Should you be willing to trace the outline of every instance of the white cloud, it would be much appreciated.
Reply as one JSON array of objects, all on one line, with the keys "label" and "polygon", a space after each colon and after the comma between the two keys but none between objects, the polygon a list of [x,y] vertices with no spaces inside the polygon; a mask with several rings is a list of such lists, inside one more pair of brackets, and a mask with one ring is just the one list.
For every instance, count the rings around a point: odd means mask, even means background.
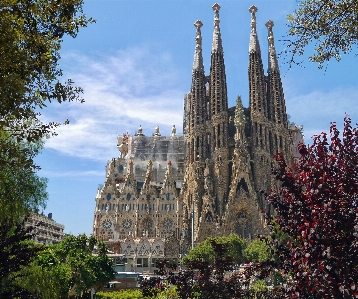
[{"label": "white cloud", "polygon": [[[189,74],[181,75],[168,54],[154,51],[139,49],[130,49],[126,51],[121,51],[111,56],[99,56],[92,58],[75,54],[69,54],[64,57],[65,61],[71,61],[72,65],[66,77],[72,78],[76,84],[84,88],[85,104],[76,103],[62,104],[45,115],[45,119],[52,120],[56,119],[62,121],[69,117],[71,125],[64,126],[57,130],[59,135],[50,139],[45,146],[66,155],[97,160],[105,162],[109,159],[118,155],[116,144],[117,135],[127,132],[133,134],[141,124],[144,129],[144,134],[150,135],[158,123],[164,136],[168,134],[173,123],[181,132],[183,105],[183,96],[190,86],[185,86],[187,80],[182,79]],[[283,85],[286,95],[287,112],[292,116],[291,120],[304,127],[305,142],[311,143],[311,136],[318,134],[323,131],[328,132],[331,121],[336,121],[340,129],[346,112],[350,114],[353,120],[353,124],[358,121],[358,113],[355,108],[358,88],[327,87],[313,91],[297,90],[291,82],[287,82]]]},{"label": "white cloud", "polygon": [[45,147],[54,149],[66,155],[105,161],[118,154],[116,147],[116,136],[125,132],[134,133],[141,124],[146,135],[151,135],[156,125],[160,126],[163,135],[168,135],[173,124],[180,130],[182,122],[183,97],[186,89],[177,87],[180,75],[173,66],[169,54],[154,53],[145,50],[131,49],[127,51],[120,51],[116,55],[108,57],[98,57],[94,59],[74,54],[68,55],[64,58],[76,63],[71,67],[70,77],[80,86],[84,89],[85,104],[73,103],[63,104],[55,110],[53,109],[44,116],[44,120],[54,118],[62,120],[69,118],[71,122],[69,126],[63,126],[57,130],[58,136],[48,140]]},{"label": "white cloud", "polygon": [[324,91],[318,90],[305,94],[297,94],[287,99],[286,97],[287,112],[292,116],[291,121],[293,121],[300,125],[303,125],[303,130],[305,137],[305,141],[312,144],[312,136],[325,132],[329,133],[330,123],[336,121],[338,129],[342,129],[343,120],[347,112],[352,119],[352,125],[355,126],[355,123],[358,122],[358,112],[355,107],[358,100],[358,87],[351,87],[347,88],[337,87],[330,90],[328,89]]}]

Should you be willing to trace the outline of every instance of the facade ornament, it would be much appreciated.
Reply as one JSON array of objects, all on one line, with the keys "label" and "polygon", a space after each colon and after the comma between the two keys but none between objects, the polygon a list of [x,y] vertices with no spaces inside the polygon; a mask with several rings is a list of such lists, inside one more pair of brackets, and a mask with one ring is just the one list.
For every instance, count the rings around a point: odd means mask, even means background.
[{"label": "facade ornament", "polygon": [[144,136],[143,131],[143,129],[141,125],[140,125],[136,134],[134,135],[137,136]]},{"label": "facade ornament", "polygon": [[249,9],[249,11],[251,14],[251,30],[252,32],[256,32],[256,13],[258,10],[256,6],[252,5]]},{"label": "facade ornament", "polygon": [[158,124],[155,128],[153,135],[154,136],[161,136],[160,130]]},{"label": "facade ornament", "polygon": [[[118,142],[117,147],[120,152],[121,153],[120,158],[124,158],[127,154],[128,153],[128,149],[129,135],[125,133],[123,133],[123,137],[118,137]],[[114,161],[115,163],[115,160]]]},{"label": "facade ornament", "polygon": [[274,25],[274,22],[271,20],[270,20],[265,24],[268,29],[268,39],[270,47],[272,45],[273,47],[274,43],[273,31],[272,29]]},{"label": "facade ornament", "polygon": [[245,127],[246,119],[245,115],[244,114],[244,110],[241,99],[241,95],[237,97],[235,113],[234,122],[235,127],[239,128],[241,129]]},{"label": "facade ornament", "polygon": [[174,124],[171,130],[171,136],[176,136],[176,128]]}]

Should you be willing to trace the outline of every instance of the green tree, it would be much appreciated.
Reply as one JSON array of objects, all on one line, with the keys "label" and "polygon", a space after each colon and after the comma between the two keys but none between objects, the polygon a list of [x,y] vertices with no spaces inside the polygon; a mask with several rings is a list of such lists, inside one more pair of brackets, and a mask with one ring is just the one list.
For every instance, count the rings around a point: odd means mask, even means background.
[{"label": "green tree", "polygon": [[42,147],[41,142],[32,143],[24,141],[18,142],[10,137],[8,133],[0,130],[0,224],[4,219],[11,220],[15,223],[22,222],[23,218],[31,211],[37,211],[40,207],[45,208],[48,195],[46,191],[47,183],[47,179],[39,177],[31,166],[34,157],[38,154]]},{"label": "green tree", "polygon": [[80,28],[86,26],[94,20],[85,16],[82,10],[83,0],[1,0],[0,7],[0,54],[2,58],[0,62],[0,130],[8,131],[12,137],[14,136],[21,140],[25,138],[30,141],[39,140],[50,133],[54,133],[54,129],[60,125],[54,122],[44,123],[40,122],[40,110],[44,108],[52,101],[62,102],[67,101],[82,100],[78,95],[82,92],[81,88],[74,87],[71,79],[64,83],[59,81],[62,75],[58,62],[60,58],[59,51],[65,34],[75,38]]},{"label": "green tree", "polygon": [[28,267],[24,267],[21,271],[22,275],[17,281],[19,286],[40,297],[46,299],[57,299],[68,298],[68,296],[83,296],[87,291],[91,289],[107,283],[114,278],[114,271],[112,267],[112,262],[106,254],[108,249],[103,242],[97,240],[93,237],[88,237],[85,235],[69,236],[62,240],[61,244],[52,245],[40,252],[38,258],[31,263]]},{"label": "green tree", "polygon": [[[11,266],[12,261],[18,261],[18,266],[23,266],[31,262],[32,252],[25,241],[31,237],[20,229],[23,219],[30,210],[36,211],[40,207],[44,207],[47,198],[46,187],[47,180],[36,175],[37,167],[34,162],[34,158],[41,148],[43,140],[52,134],[60,124],[52,122],[42,123],[40,119],[40,111],[53,101],[61,103],[65,101],[84,101],[80,98],[81,88],[73,87],[73,81],[62,79],[62,72],[58,64],[60,57],[59,52],[65,35],[76,37],[80,28],[85,26],[94,21],[85,16],[82,11],[83,0],[0,0],[0,7],[0,168],[0,225],[4,239],[0,253],[1,264],[7,271],[1,274],[0,281],[2,286],[8,286],[7,281],[13,281],[18,278],[17,274],[18,267]],[[11,296],[15,296],[13,291]]]},{"label": "green tree", "polygon": [[[29,241],[32,237],[32,228],[25,229],[24,225],[27,214],[31,211],[37,211],[39,207],[44,207],[47,199],[47,194],[46,190],[47,180],[43,178],[38,177],[32,168],[27,166],[28,160],[32,160],[41,148],[41,143],[19,142],[15,141],[14,138],[9,137],[9,133],[0,130],[0,298],[30,298],[30,295],[24,289],[13,284],[14,279],[19,275],[17,271],[23,266],[28,264],[37,254],[40,248]],[[10,160],[9,164],[3,161]]]},{"label": "green tree", "polygon": [[216,257],[214,249],[212,245],[212,239],[218,244],[228,244],[228,248],[224,256],[232,256],[234,263],[239,264],[244,261],[243,255],[243,251],[246,247],[246,240],[242,239],[235,234],[230,234],[232,235],[212,238],[209,238],[199,244],[191,250],[190,250],[189,254],[182,259],[183,264],[187,265],[193,261],[199,258],[203,261],[207,262],[212,263]]},{"label": "green tree", "polygon": [[250,243],[248,245],[244,250],[245,258],[246,261],[251,262],[262,262],[270,259],[270,253],[269,249],[270,249],[266,242],[257,238]]},{"label": "green tree", "polygon": [[287,17],[289,30],[288,44],[286,50],[289,54],[289,64],[297,63],[296,59],[297,55],[301,56],[306,52],[307,48],[311,51],[309,45],[313,44],[314,48],[313,53],[309,55],[308,61],[317,62],[320,69],[321,67],[333,58],[340,62],[342,56],[340,55],[350,53],[357,44],[358,38],[358,2],[355,0],[306,0],[302,1],[298,1],[298,9]]},{"label": "green tree", "polygon": [[31,241],[32,236],[30,232],[31,228],[25,229],[24,224],[19,222],[14,225],[13,221],[8,218],[2,220],[0,227],[0,298],[31,298],[31,294],[25,289],[15,284],[14,281],[20,275],[18,271],[25,265],[27,265],[37,254],[42,249]]}]

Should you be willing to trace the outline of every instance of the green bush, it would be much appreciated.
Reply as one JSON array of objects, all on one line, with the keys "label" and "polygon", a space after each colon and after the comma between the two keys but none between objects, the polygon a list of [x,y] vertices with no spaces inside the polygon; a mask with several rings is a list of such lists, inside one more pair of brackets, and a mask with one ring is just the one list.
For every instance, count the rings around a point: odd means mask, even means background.
[{"label": "green bush", "polygon": [[139,290],[135,290],[129,289],[127,290],[123,290],[115,292],[97,292],[95,298],[98,299],[144,299],[144,298],[141,291]]},{"label": "green bush", "polygon": [[178,299],[177,293],[175,288],[168,288],[168,289],[161,291],[158,288],[158,293],[156,293],[156,295],[152,297],[145,297],[143,296],[141,291],[139,290],[131,290],[133,289],[124,290],[113,292],[97,292],[95,298],[98,299]]},{"label": "green bush", "polygon": [[178,299],[178,297],[177,292],[175,287],[172,287],[165,290],[164,290],[159,293],[153,298],[150,299]]},{"label": "green bush", "polygon": [[267,284],[265,280],[259,280],[255,282],[250,286],[250,290],[251,289],[255,292],[260,292],[267,291],[268,287],[267,289]]}]

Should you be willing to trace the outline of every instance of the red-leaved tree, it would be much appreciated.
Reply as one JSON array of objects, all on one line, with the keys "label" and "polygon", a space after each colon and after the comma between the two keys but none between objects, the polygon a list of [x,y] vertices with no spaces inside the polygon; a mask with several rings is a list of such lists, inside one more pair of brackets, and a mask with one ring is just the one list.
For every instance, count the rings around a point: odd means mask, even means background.
[{"label": "red-leaved tree", "polygon": [[273,172],[280,183],[277,190],[272,190],[267,198],[277,212],[273,218],[279,227],[280,231],[289,236],[284,240],[277,238],[277,234],[273,233],[273,241],[276,246],[276,263],[272,265],[292,279],[284,289],[284,298],[358,298],[358,166],[358,128],[352,128],[350,119],[347,115],[344,120],[344,129],[341,137],[335,123],[331,123],[330,138],[324,133],[314,137],[312,146],[300,145],[299,150],[301,157],[294,162],[292,166],[288,167],[282,155],[276,155],[278,166]]}]

